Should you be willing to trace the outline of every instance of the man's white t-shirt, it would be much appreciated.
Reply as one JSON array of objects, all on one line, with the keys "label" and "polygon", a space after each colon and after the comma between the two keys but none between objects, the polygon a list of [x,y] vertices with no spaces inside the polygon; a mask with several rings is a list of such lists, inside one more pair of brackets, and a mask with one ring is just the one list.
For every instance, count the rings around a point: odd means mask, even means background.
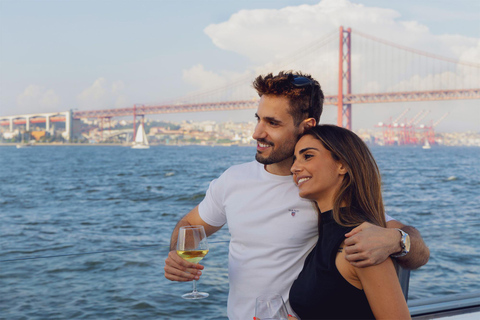
[{"label": "man's white t-shirt", "polygon": [[298,197],[298,189],[294,183],[292,176],[280,176],[271,174],[266,171],[263,164],[254,161],[249,163],[233,166],[227,170],[217,179],[211,182],[204,199],[199,206],[200,217],[207,223],[214,226],[221,226],[228,222],[231,238],[229,248],[229,292],[227,313],[230,320],[237,320],[253,319],[255,311],[255,298],[265,293],[276,293],[281,294],[289,309],[288,300],[289,289],[303,267],[305,258],[318,241],[318,218],[313,202]]}]

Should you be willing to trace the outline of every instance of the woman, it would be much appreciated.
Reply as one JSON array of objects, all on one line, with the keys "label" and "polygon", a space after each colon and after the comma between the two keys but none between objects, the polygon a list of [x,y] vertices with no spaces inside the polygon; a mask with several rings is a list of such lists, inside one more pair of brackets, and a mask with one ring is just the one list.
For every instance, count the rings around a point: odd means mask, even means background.
[{"label": "woman", "polygon": [[410,319],[409,312],[391,258],[378,265],[364,268],[355,268],[345,258],[344,246],[345,234],[365,221],[385,227],[386,223],[382,198],[380,174],[374,158],[363,141],[350,130],[331,125],[321,125],[308,130],[296,144],[294,162],[291,169],[301,197],[315,201],[319,209],[319,238],[316,246],[306,259],[303,269],[290,290],[290,305],[301,319],[359,319],[383,318],[394,319]]}]

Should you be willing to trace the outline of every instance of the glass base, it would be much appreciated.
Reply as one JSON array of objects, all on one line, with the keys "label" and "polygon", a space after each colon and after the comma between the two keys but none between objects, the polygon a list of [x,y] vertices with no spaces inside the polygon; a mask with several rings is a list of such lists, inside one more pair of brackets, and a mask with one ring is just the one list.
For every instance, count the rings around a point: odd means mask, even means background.
[{"label": "glass base", "polygon": [[208,293],[202,292],[193,292],[189,293],[182,295],[182,298],[187,299],[201,299],[206,298],[210,295]]}]

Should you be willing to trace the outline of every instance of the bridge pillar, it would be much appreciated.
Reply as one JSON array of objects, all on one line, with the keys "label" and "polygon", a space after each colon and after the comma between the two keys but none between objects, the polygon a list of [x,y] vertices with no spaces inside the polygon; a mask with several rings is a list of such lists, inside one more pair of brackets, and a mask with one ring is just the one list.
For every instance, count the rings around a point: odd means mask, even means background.
[{"label": "bridge pillar", "polygon": [[50,115],[46,115],[46,120],[45,131],[48,132],[50,131]]},{"label": "bridge pillar", "polygon": [[26,131],[29,132],[30,130],[30,117],[28,116],[26,116]]},{"label": "bridge pillar", "polygon": [[10,132],[13,132],[13,117],[10,117],[9,122],[9,126]]},{"label": "bridge pillar", "polygon": [[66,139],[69,143],[71,141],[72,135],[72,112],[73,114],[72,110],[65,112],[65,125]]}]

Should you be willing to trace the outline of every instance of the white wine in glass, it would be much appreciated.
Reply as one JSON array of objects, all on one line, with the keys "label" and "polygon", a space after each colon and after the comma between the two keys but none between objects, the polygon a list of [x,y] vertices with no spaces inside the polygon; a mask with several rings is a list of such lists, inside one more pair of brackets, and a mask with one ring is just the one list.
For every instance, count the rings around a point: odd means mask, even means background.
[{"label": "white wine in glass", "polygon": [[[183,259],[196,264],[203,259],[209,250],[206,234],[203,226],[199,225],[195,225],[191,226],[184,226],[179,228],[177,244],[177,254]],[[189,293],[182,295],[182,298],[187,299],[202,299],[208,297],[210,294],[203,292],[198,292],[196,286],[196,280],[193,280],[193,291]]]}]

